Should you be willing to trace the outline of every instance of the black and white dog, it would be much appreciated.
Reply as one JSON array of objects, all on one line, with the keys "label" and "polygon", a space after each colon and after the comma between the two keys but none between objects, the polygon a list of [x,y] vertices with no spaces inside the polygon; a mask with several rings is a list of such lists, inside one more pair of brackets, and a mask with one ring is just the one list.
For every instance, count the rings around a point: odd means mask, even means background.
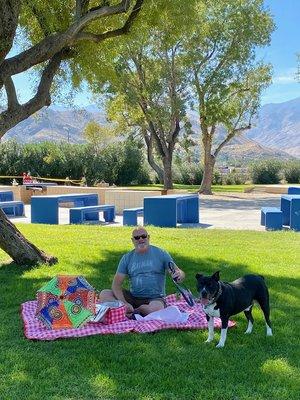
[{"label": "black and white dog", "polygon": [[269,317],[270,313],[268,289],[262,276],[256,275],[246,275],[230,283],[220,281],[219,270],[211,276],[206,277],[201,274],[196,274],[197,284],[197,289],[199,293],[199,298],[205,312],[208,323],[208,337],[206,342],[211,342],[214,338],[214,317],[220,317],[222,325],[220,340],[216,347],[224,347],[227,335],[228,321],[231,316],[243,311],[248,321],[248,326],[245,334],[251,334],[254,320],[252,314],[253,301],[256,300],[259,304],[263,312],[265,318],[267,331],[267,336],[272,336],[271,323]]}]

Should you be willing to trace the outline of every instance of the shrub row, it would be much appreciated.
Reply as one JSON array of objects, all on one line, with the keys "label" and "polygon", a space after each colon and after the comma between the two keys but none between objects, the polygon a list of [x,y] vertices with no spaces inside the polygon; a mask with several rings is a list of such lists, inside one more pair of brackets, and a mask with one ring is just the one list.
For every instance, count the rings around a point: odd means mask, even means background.
[{"label": "shrub row", "polygon": [[[216,169],[213,176],[213,184],[224,185],[235,185],[244,184],[247,182],[251,181],[255,184],[277,184],[284,180],[288,183],[300,183],[300,161],[297,160],[293,161],[284,162],[276,160],[265,160],[263,161],[259,161],[249,165],[248,173],[241,173],[235,170],[225,175],[223,175]],[[184,164],[177,163],[174,168],[174,182],[184,184],[200,185],[203,177],[203,166],[194,163]]]},{"label": "shrub row", "polygon": [[[88,185],[92,185],[103,180],[111,184],[124,185],[149,183],[149,176],[141,145],[132,139],[109,145],[100,151],[96,151],[92,145],[86,144],[51,143],[47,142],[32,144],[19,144],[15,141],[8,141],[0,144],[0,175],[13,176],[18,176],[25,172],[30,171],[32,176],[40,176],[42,177],[80,179],[84,176]],[[1,181],[7,184],[7,180]]]},{"label": "shrub row", "polygon": [[254,164],[254,162],[250,167],[250,175],[253,183],[258,184],[277,184],[284,180],[288,183],[300,183],[300,160],[284,162],[276,160],[264,160],[266,161],[261,161]]},{"label": "shrub row", "polygon": [[[41,177],[80,179],[84,176],[88,185],[93,185],[103,180],[111,184],[123,185],[136,184],[145,184],[150,183],[149,168],[144,156],[143,145],[138,141],[131,139],[111,144],[100,150],[95,149],[91,144],[83,144],[53,143],[47,142],[31,144],[20,144],[15,141],[8,141],[0,144],[0,175],[13,176],[18,176],[25,172],[30,171],[33,176],[43,176]],[[249,166],[249,174],[244,174],[234,171],[226,175],[221,175],[218,170],[214,170],[213,184],[235,185],[244,183],[250,180],[255,184],[277,184],[283,179],[288,183],[300,183],[300,160],[285,162],[274,160],[265,160],[256,162]],[[196,163],[185,163],[176,161],[173,166],[173,182],[183,184],[200,185],[203,177],[203,166]],[[7,180],[2,180],[1,183],[7,183]]]},{"label": "shrub row", "polygon": [[[189,164],[185,165],[176,165],[174,169],[174,182],[182,184],[200,185],[202,181],[204,169],[202,165],[198,164]],[[239,173],[234,171],[223,176],[216,168],[213,174],[213,180],[212,184],[217,185],[236,185],[243,184],[250,179],[248,175]]]}]

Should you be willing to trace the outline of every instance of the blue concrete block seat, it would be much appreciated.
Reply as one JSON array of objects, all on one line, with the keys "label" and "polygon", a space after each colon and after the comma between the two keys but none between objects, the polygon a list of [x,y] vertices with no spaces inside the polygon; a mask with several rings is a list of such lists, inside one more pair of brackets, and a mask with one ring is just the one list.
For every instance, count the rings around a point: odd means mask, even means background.
[{"label": "blue concrete block seat", "polygon": [[290,214],[290,228],[295,231],[299,232],[300,230],[300,195],[294,195],[294,197],[291,201]]},{"label": "blue concrete block seat", "polygon": [[0,207],[6,215],[11,216],[24,216],[24,203],[21,201],[4,201],[0,202]]},{"label": "blue concrete block seat", "polygon": [[261,210],[261,226],[265,226],[266,230],[282,230],[282,226],[283,214],[281,210],[277,208],[273,207],[263,207]]},{"label": "blue concrete block seat", "polygon": [[[95,193],[70,193],[70,194],[38,196],[31,196],[31,223],[59,224],[59,205],[62,203],[72,203],[73,207],[77,207],[98,206],[98,195]],[[96,221],[99,217],[95,212],[93,217]]]},{"label": "blue concrete block seat", "polygon": [[194,194],[187,194],[181,195],[181,194],[146,197],[144,199],[144,225],[152,225],[162,227],[176,227],[178,222],[182,224],[186,223],[199,224],[199,197],[198,192]]},{"label": "blue concrete block seat", "polygon": [[300,231],[300,194],[293,194],[291,195],[282,195],[281,198],[281,210],[283,214],[283,225],[291,226],[289,227],[297,231]]},{"label": "blue concrete block seat", "polygon": [[0,191],[0,202],[12,201],[14,200],[14,196],[12,191]]},{"label": "blue concrete block seat", "polygon": [[123,209],[123,225],[130,226],[135,226],[137,225],[137,221],[138,215],[143,215],[144,211],[144,207],[141,207],[137,208]]},{"label": "blue concrete block seat", "polygon": [[289,187],[288,190],[288,194],[291,195],[293,194],[300,195],[300,186],[296,187]]},{"label": "blue concrete block seat", "polygon": [[115,218],[115,205],[95,205],[93,206],[87,206],[70,208],[69,213],[70,211],[70,224],[80,224],[86,221],[92,221],[99,220],[99,213],[103,211],[103,217],[106,222],[114,222]]}]

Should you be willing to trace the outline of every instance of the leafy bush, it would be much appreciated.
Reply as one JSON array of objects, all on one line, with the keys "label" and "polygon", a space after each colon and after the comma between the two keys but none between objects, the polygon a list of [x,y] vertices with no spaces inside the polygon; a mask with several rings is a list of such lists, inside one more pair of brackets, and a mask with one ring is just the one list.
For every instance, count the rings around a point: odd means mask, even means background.
[{"label": "leafy bush", "polygon": [[146,163],[144,157],[140,144],[131,139],[123,142],[114,143],[99,151],[92,145],[86,144],[51,143],[47,142],[22,145],[18,144],[14,141],[9,141],[0,145],[0,175],[20,175],[24,172],[30,171],[32,176],[40,176],[42,177],[80,179],[85,176],[88,184],[92,185],[97,181],[104,180],[110,184],[115,183],[119,185],[125,185],[133,183],[138,184],[149,183],[149,174],[145,167]]},{"label": "leafy bush", "polygon": [[225,185],[238,185],[245,184],[246,180],[247,182],[248,177],[244,174],[236,172],[230,172],[222,177],[222,184]]},{"label": "leafy bush", "polygon": [[222,176],[219,171],[215,169],[213,173],[213,177],[212,182],[213,185],[221,185],[222,183]]},{"label": "leafy bush", "polygon": [[176,181],[176,183],[190,185],[200,185],[203,177],[203,168],[201,165],[197,164],[189,164],[185,165],[179,165],[178,168],[176,175],[174,173],[174,181]]},{"label": "leafy bush", "polygon": [[283,170],[283,174],[285,179],[288,183],[300,183],[300,161],[291,161],[293,162],[289,162],[284,166]]},{"label": "leafy bush", "polygon": [[[1,143],[0,148],[0,175],[15,176],[20,175],[20,167],[21,169],[20,163],[22,151],[22,145],[20,145],[14,140]],[[1,183],[7,184],[7,180],[2,178]]]},{"label": "leafy bush", "polygon": [[137,142],[130,138],[123,143],[123,150],[116,183],[125,185],[132,184],[145,184],[150,183],[149,175],[145,160],[143,155],[142,146],[139,142]]},{"label": "leafy bush", "polygon": [[282,163],[276,160],[264,160],[266,161],[261,161],[254,164],[251,164],[250,169],[250,173],[253,184],[276,184],[280,182],[280,172],[282,168]]}]

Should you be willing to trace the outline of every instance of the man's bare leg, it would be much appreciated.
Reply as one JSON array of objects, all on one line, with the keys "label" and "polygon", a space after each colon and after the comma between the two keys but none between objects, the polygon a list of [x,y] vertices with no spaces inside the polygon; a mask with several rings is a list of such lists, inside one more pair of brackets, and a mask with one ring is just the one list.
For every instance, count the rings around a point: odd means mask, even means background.
[{"label": "man's bare leg", "polygon": [[[102,303],[104,302],[108,302],[118,300],[114,295],[113,291],[108,289],[105,289],[101,291],[98,297],[98,302]],[[126,314],[127,316],[131,316],[133,312],[133,308],[131,304],[127,303],[125,303],[126,307]]]},{"label": "man's bare leg", "polygon": [[145,316],[152,312],[157,311],[158,311],[165,308],[163,301],[158,300],[154,300],[147,304],[141,305],[141,306],[135,309],[135,312],[139,313],[140,315]]},{"label": "man's bare leg", "polygon": [[117,300],[113,293],[113,291],[109,289],[105,289],[101,291],[98,297],[98,301],[101,303],[104,302],[113,301]]}]

